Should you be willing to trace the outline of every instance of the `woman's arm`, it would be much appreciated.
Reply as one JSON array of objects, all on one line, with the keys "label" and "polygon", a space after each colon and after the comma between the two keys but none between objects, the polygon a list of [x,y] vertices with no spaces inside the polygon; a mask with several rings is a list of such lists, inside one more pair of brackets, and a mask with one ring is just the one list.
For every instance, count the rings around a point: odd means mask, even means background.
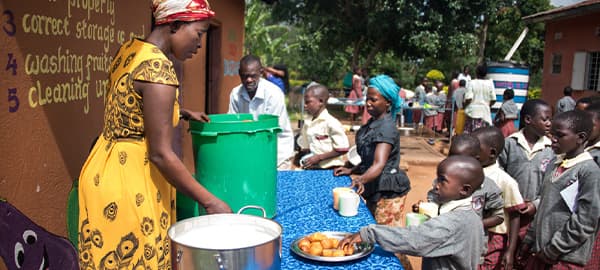
[{"label": "woman's arm", "polygon": [[150,160],[159,170],[167,180],[178,190],[184,194],[192,198],[206,208],[208,213],[221,213],[232,212],[228,205],[213,195],[195,180],[185,166],[174,152],[171,145],[173,134],[173,127],[172,123],[174,104],[174,100],[176,88],[173,86],[135,81],[135,86],[143,96],[143,107],[145,134],[148,146],[148,156]]},{"label": "woman's arm", "polygon": [[281,78],[283,78],[285,76],[285,72],[283,70],[279,70],[272,67],[265,67],[265,70],[272,74],[273,74]]},{"label": "woman's arm", "polygon": [[364,190],[364,184],[368,183],[378,178],[381,174],[388,159],[392,149],[392,145],[387,143],[379,142],[381,143],[377,143],[374,154],[374,162],[360,177],[354,178],[351,185],[357,187],[357,193],[361,194]]}]

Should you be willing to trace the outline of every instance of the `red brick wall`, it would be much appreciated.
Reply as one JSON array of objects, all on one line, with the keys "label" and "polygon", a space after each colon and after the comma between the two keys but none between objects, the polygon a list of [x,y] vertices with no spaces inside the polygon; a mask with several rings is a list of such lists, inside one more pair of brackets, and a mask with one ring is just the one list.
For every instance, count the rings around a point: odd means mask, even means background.
[{"label": "red brick wall", "polygon": [[[572,74],[574,53],[578,51],[600,51],[600,36],[596,35],[597,30],[600,26],[600,10],[593,13],[577,17],[546,22],[546,28],[544,58],[543,76],[542,85],[542,98],[553,106],[563,95],[563,90],[565,86],[570,86]],[[552,60],[553,54],[562,54],[562,68],[560,74],[552,74]],[[596,94],[596,92],[583,89],[575,89],[573,96],[576,100],[581,97]],[[562,33],[562,38],[555,39],[556,33]]]}]

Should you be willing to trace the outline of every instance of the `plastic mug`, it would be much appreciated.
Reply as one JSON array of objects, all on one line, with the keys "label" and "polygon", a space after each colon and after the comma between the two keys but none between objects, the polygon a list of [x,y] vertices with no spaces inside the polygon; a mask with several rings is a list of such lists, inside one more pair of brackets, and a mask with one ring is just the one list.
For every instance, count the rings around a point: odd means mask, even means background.
[{"label": "plastic mug", "polygon": [[437,217],[438,215],[439,207],[440,206],[435,203],[429,202],[423,202],[419,203],[419,214],[423,214],[428,216],[429,217]]},{"label": "plastic mug", "polygon": [[360,198],[358,194],[353,191],[351,192],[343,192],[339,194],[339,214],[343,216],[348,216],[346,217],[354,216],[358,214],[358,208],[360,200]]},{"label": "plastic mug", "polygon": [[428,220],[428,217],[427,216],[423,214],[413,213],[407,213],[405,217],[405,219],[406,227],[413,226],[417,226],[423,223]]},{"label": "plastic mug", "polygon": [[343,192],[352,192],[354,191],[350,188],[346,187],[337,187],[332,190],[333,196],[333,208],[336,210],[340,209],[339,208],[339,194]]}]

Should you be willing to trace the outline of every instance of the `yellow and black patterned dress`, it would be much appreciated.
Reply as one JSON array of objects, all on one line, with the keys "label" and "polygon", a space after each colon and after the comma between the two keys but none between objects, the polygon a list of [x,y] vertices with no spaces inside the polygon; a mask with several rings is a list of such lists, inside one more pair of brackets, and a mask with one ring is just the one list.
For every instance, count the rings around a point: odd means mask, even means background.
[{"label": "yellow and black patterned dress", "polygon": [[[134,90],[134,80],[178,86],[178,81],[171,61],[154,45],[138,40],[132,40],[121,47],[111,65],[109,87],[105,96],[104,126],[103,131],[84,165],[80,175],[79,194],[79,255],[81,269],[171,269],[170,244],[166,231],[175,219],[175,190],[148,159],[147,144],[145,140],[142,97]],[[173,126],[178,124],[179,106],[177,99],[178,91],[174,96]]]}]

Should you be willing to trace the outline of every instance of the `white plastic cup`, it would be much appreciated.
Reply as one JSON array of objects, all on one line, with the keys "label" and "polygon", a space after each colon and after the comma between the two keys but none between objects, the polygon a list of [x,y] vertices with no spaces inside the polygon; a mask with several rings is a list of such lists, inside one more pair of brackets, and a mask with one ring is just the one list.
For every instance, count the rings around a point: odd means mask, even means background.
[{"label": "white plastic cup", "polygon": [[438,215],[439,207],[440,206],[435,203],[431,202],[423,202],[419,203],[419,214],[423,214],[426,215],[431,218],[433,217],[437,217]]},{"label": "white plastic cup", "polygon": [[354,191],[350,188],[346,187],[337,187],[332,190],[333,196],[333,207],[335,210],[339,210],[339,196],[341,193],[348,192],[352,192]]},{"label": "white plastic cup", "polygon": [[342,216],[350,217],[352,216],[356,216],[358,213],[358,207],[360,202],[360,198],[358,194],[353,191],[351,192],[343,192],[339,194],[339,214]]},{"label": "white plastic cup", "polygon": [[413,226],[417,226],[423,223],[428,220],[428,217],[427,216],[423,214],[413,213],[407,213],[405,217],[405,219],[406,227]]}]

